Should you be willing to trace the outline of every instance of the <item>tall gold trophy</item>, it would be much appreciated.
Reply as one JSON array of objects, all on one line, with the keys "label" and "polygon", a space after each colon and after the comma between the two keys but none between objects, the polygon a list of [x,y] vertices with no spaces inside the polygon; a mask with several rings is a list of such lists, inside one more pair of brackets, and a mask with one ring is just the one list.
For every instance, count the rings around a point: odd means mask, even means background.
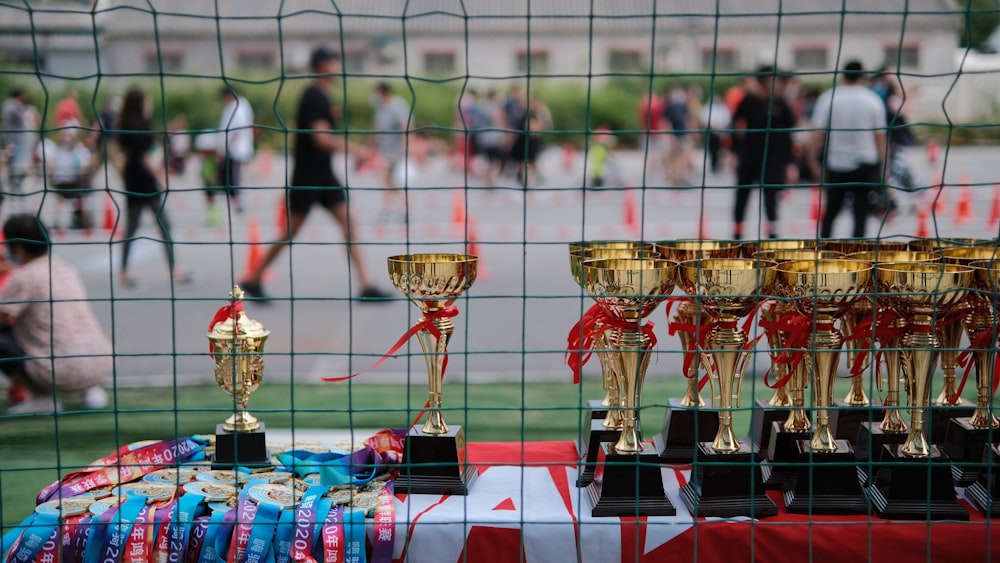
[{"label": "tall gold trophy", "polygon": [[766,292],[774,280],[776,263],[746,259],[707,259],[684,262],[679,265],[679,283],[684,291],[709,312],[713,320],[710,326],[702,327],[706,334],[698,346],[701,360],[710,376],[713,404],[719,411],[719,427],[713,442],[700,442],[694,460],[696,465],[689,483],[682,488],[682,498],[696,517],[762,517],[777,514],[777,508],[765,493],[760,469],[756,462],[757,450],[749,439],[738,440],[733,429],[732,410],[739,405],[740,386],[750,352],[747,348],[748,337],[739,326],[740,319],[753,312],[762,292]]},{"label": "tall gold trophy", "polygon": [[648,515],[674,515],[676,511],[665,495],[658,457],[654,449],[642,440],[639,422],[643,384],[651,350],[655,342],[651,327],[642,321],[673,291],[677,265],[673,262],[661,259],[616,259],[589,260],[583,262],[584,287],[606,315],[605,324],[610,330],[608,341],[616,374],[622,415],[622,427],[617,442],[602,444],[605,460],[603,476],[586,486],[595,516]]},{"label": "tall gold trophy", "polygon": [[247,317],[243,309],[244,292],[236,285],[229,295],[230,304],[220,309],[210,324],[208,337],[214,361],[214,372],[216,383],[232,397],[234,412],[227,420],[216,427],[216,444],[212,462],[214,468],[231,468],[235,466],[266,466],[270,464],[270,457],[266,448],[265,425],[247,411],[249,397],[262,383],[264,372],[263,346],[270,332],[260,323]]},{"label": "tall gold trophy", "polygon": [[[623,419],[619,394],[618,375],[614,370],[616,352],[609,346],[610,329],[603,326],[601,315],[597,315],[601,306],[595,303],[592,309],[585,312],[584,319],[573,328],[569,339],[581,339],[581,332],[592,330],[585,321],[589,318],[596,333],[593,338],[593,352],[597,357],[600,365],[604,399],[588,401],[589,415],[583,424],[589,424],[588,438],[578,440],[578,450],[582,464],[578,476],[577,487],[585,487],[592,482],[597,466],[597,461],[601,443],[617,441],[622,427]],[[660,258],[659,254],[651,244],[627,241],[588,241],[570,244],[570,267],[575,282],[583,288],[583,262],[588,260],[622,258]],[[585,352],[567,350],[567,354],[581,354]]]},{"label": "tall gold trophy", "polygon": [[787,511],[795,513],[832,514],[866,513],[867,500],[857,480],[853,447],[849,441],[835,439],[830,423],[830,409],[833,405],[833,386],[844,338],[834,323],[852,308],[857,300],[867,298],[873,287],[873,266],[867,262],[844,259],[822,259],[787,262],[778,266],[778,290],[783,296],[792,300],[800,314],[809,319],[814,319],[810,332],[808,361],[812,363],[815,427],[811,439],[798,441],[800,468],[794,489],[787,491],[784,496]]},{"label": "tall gold trophy", "polygon": [[[662,463],[689,463],[693,460],[698,443],[711,440],[719,429],[719,411],[706,404],[699,391],[701,376],[701,364],[696,344],[698,334],[695,329],[700,326],[707,326],[711,321],[710,314],[691,299],[683,299],[677,304],[672,322],[675,327],[682,327],[676,331],[682,349],[684,376],[687,383],[684,395],[680,397],[669,397],[660,432],[653,438]],[[657,242],[656,246],[665,258],[679,263],[691,260],[713,258],[739,258],[743,245],[733,242],[694,239]]]},{"label": "tall gold trophy", "polygon": [[[798,443],[809,432],[811,425],[806,407],[805,395],[811,372],[810,361],[803,361],[805,344],[800,342],[797,347],[790,339],[793,330],[803,330],[810,321],[797,312],[794,302],[778,298],[770,300],[761,307],[759,324],[767,338],[771,363],[770,383],[776,391],[768,402],[758,398],[751,425],[751,437],[765,455],[762,466],[765,488],[784,490],[797,478],[798,470],[794,465],[799,457]],[[779,265],[787,262],[831,259],[843,257],[841,252],[804,247],[793,249],[759,251],[754,255],[757,259],[774,261]],[[772,294],[778,289],[775,283]]]},{"label": "tall gold trophy", "polygon": [[451,318],[458,314],[452,303],[476,281],[478,257],[456,254],[411,254],[388,257],[388,271],[392,284],[421,309],[422,315],[418,322],[416,336],[424,353],[428,374],[429,397],[426,407],[426,418],[422,428],[411,427],[406,437],[404,463],[396,483],[397,490],[413,494],[467,494],[478,473],[473,465],[466,463],[464,429],[460,426],[449,427],[445,422],[442,409],[442,392],[444,369],[447,363],[448,344],[455,327]]},{"label": "tall gold trophy", "polygon": [[992,380],[994,369],[997,338],[996,317],[992,306],[996,296],[994,289],[995,261],[999,253],[995,247],[978,246],[943,250],[946,261],[974,268],[973,280],[965,299],[965,311],[961,323],[967,334],[970,344],[967,361],[971,361],[976,373],[976,402],[974,412],[968,416],[957,416],[942,420],[932,417],[933,423],[943,425],[946,429],[941,445],[942,450],[953,462],[952,472],[957,486],[968,486],[976,481],[981,470],[985,468],[983,464],[983,453],[987,443],[1000,441],[1000,421],[992,411],[993,391]]},{"label": "tall gold trophy", "polygon": [[877,479],[870,481],[866,489],[877,512],[887,518],[928,520],[941,519],[968,520],[968,512],[957,502],[948,457],[928,442],[926,425],[932,379],[936,366],[940,343],[933,324],[948,315],[965,296],[972,279],[973,269],[964,266],[948,264],[905,263],[880,266],[878,270],[879,289],[889,296],[897,310],[908,318],[907,330],[903,336],[904,366],[910,411],[910,431],[901,446],[885,446],[880,459],[885,465],[880,467]]}]

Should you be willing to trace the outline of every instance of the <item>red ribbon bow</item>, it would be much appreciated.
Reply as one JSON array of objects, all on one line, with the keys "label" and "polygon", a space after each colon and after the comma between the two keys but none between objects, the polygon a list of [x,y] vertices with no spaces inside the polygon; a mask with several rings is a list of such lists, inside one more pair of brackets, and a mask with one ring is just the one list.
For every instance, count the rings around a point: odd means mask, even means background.
[{"label": "red ribbon bow", "polygon": [[574,384],[580,384],[580,372],[582,368],[589,360],[595,345],[596,338],[604,329],[602,323],[607,316],[598,304],[593,304],[584,314],[580,321],[575,324],[567,336],[567,347],[565,355],[565,361],[572,371]]},{"label": "red ribbon bow", "polygon": [[[234,335],[237,331],[236,321],[240,312],[244,312],[242,300],[235,300],[230,304],[219,308],[213,317],[208,327],[208,332],[211,333],[217,324],[221,323],[228,319],[233,319]],[[214,360],[214,344],[210,339],[209,346],[210,355]]]},{"label": "red ribbon bow", "polygon": [[[958,363],[965,368],[962,379],[954,396],[950,400],[951,404],[957,404],[963,391],[970,372],[975,362],[971,361],[977,351],[986,350],[992,348],[997,336],[993,329],[989,328],[978,333],[971,341],[969,347],[958,355]],[[994,368],[992,390],[992,394],[995,395],[1000,383],[1000,362],[994,361]]]},{"label": "red ribbon bow", "polygon": [[[370,372],[395,355],[409,339],[418,333],[425,330],[437,338],[442,337],[441,333],[433,323],[436,318],[450,318],[458,315],[458,309],[454,306],[449,306],[441,309],[424,312],[422,318],[405,333],[383,356],[367,369],[347,376],[331,378],[323,377],[322,381],[333,382],[339,382],[351,379],[360,375]],[[445,353],[442,368],[442,380],[446,371],[449,357]]]}]

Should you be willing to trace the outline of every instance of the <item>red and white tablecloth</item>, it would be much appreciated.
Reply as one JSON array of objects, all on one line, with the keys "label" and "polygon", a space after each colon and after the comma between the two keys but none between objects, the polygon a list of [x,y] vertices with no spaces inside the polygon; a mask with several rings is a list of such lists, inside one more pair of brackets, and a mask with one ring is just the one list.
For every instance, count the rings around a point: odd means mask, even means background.
[{"label": "red and white tablecloth", "polygon": [[[987,520],[970,507],[970,522],[938,522],[886,521],[874,516],[802,516],[780,512],[777,516],[759,520],[693,519],[678,495],[690,472],[685,468],[664,467],[662,473],[667,494],[677,511],[676,517],[593,517],[585,489],[576,488],[576,448],[572,442],[534,442],[530,443],[469,443],[468,459],[480,469],[469,496],[397,495],[396,511],[397,525],[394,559],[401,561],[512,561],[541,562],[578,561],[601,563],[613,561],[818,561],[944,561],[971,562],[1000,560],[1000,525]],[[781,507],[781,500],[775,495],[772,499]]]}]

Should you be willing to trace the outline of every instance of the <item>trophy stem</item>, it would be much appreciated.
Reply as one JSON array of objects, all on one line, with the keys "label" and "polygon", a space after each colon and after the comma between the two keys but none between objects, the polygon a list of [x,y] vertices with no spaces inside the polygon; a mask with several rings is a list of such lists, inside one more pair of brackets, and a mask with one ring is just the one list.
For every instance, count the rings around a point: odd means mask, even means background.
[{"label": "trophy stem", "polygon": [[[428,330],[420,330],[416,336],[424,353],[428,374],[429,401],[427,418],[422,429],[422,434],[433,435],[443,435],[448,433],[449,429],[443,418],[442,407],[442,385],[444,362],[447,355],[447,346],[454,329],[454,325],[449,317],[432,317],[431,321],[441,336],[437,337]],[[435,312],[429,309],[424,314]],[[420,322],[427,320],[425,315]]]},{"label": "trophy stem", "polygon": [[[864,389],[864,380],[862,374],[852,376],[850,386],[844,401],[848,406],[861,407],[871,404]],[[857,308],[859,304],[855,304],[855,308],[849,310],[840,322],[844,337],[853,335],[858,323],[858,316],[862,314]],[[849,366],[853,366],[856,358],[865,349],[870,349],[870,339],[864,342],[849,338],[846,343],[847,353],[847,362]],[[867,348],[862,347],[867,343]]]},{"label": "trophy stem", "polygon": [[943,382],[941,391],[932,404],[936,405],[952,405],[957,394],[956,377],[957,358],[963,329],[962,323],[957,322],[945,322],[937,324],[938,336],[940,342],[940,362],[943,375]]},{"label": "trophy stem", "polygon": [[[606,407],[614,405],[613,398],[614,393],[613,388],[614,383],[608,357],[605,353],[608,349],[607,335],[606,331],[598,333],[594,340],[594,349],[599,362],[602,376],[602,384],[605,394],[600,405]],[[601,324],[598,323],[598,329]]]},{"label": "trophy stem", "polygon": [[222,428],[228,432],[252,432],[258,430],[260,426],[260,422],[243,407],[226,419]]},{"label": "trophy stem", "polygon": [[622,409],[621,378],[618,372],[619,367],[618,351],[612,348],[608,336],[602,336],[603,344],[603,349],[597,352],[603,367],[607,366],[609,404],[605,417],[602,423],[602,427],[609,430],[622,429],[624,415]]},{"label": "trophy stem", "polygon": [[638,426],[638,411],[641,401],[641,388],[649,361],[649,351],[651,344],[649,337],[640,331],[617,328],[612,332],[612,345],[616,351],[620,401],[623,418],[620,437],[614,447],[615,452],[622,454],[642,453],[643,449],[642,439]]},{"label": "trophy stem", "polygon": [[835,375],[839,361],[839,352],[843,344],[843,339],[839,331],[833,328],[832,318],[823,320],[817,320],[815,333],[812,340],[814,371],[814,387],[813,394],[817,425],[810,443],[811,449],[815,452],[829,453],[837,451],[838,446],[831,430],[829,408],[832,404],[833,384]]},{"label": "trophy stem", "polygon": [[[906,432],[907,428],[899,410],[900,402],[900,368],[901,358],[898,350],[883,350],[882,355],[885,361],[886,369],[886,385],[885,414],[879,428],[885,433],[891,433],[898,434]],[[899,344],[898,339],[894,339],[889,345],[890,348],[897,348]]]},{"label": "trophy stem", "polygon": [[[699,363],[698,352],[691,349],[691,342],[695,335],[689,331],[677,331],[683,353],[691,356],[691,360],[688,364],[688,368],[685,374],[687,381],[686,389],[680,403],[681,407],[704,407],[706,403],[698,391],[698,370]],[[679,304],[674,321],[680,324],[695,325],[696,306],[690,301],[684,301]]]},{"label": "trophy stem", "polygon": [[915,315],[914,322],[919,318],[924,322],[915,325],[918,330],[908,333],[903,339],[903,346],[907,348],[908,378],[907,386],[910,391],[911,417],[910,431],[901,449],[904,455],[910,457],[930,457],[931,451],[926,435],[925,421],[930,398],[930,383],[935,366],[940,345],[930,326],[930,318],[926,315]]},{"label": "trophy stem", "polygon": [[710,379],[712,386],[713,405],[719,409],[719,428],[712,443],[712,449],[718,453],[734,453],[740,451],[741,445],[735,435],[732,424],[732,409],[738,405],[738,393],[740,381],[743,375],[741,361],[745,356],[744,348],[747,342],[747,336],[735,326],[738,319],[729,318],[718,322],[719,326],[712,332],[709,341],[712,351],[703,353],[713,356],[715,365],[713,369],[709,369]]},{"label": "trophy stem", "polygon": [[805,390],[808,386],[809,370],[809,362],[804,358],[794,366],[793,374],[788,383],[791,393],[791,409],[788,417],[783,425],[783,429],[788,432],[806,432],[810,430],[811,424],[807,416],[805,409]]}]

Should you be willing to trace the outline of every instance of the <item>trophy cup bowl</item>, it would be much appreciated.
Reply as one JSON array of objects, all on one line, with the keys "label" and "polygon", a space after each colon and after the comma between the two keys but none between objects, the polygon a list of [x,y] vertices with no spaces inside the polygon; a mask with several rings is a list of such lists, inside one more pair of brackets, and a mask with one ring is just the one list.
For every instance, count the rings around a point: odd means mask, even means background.
[{"label": "trophy cup bowl", "polygon": [[819,241],[819,248],[823,250],[830,250],[849,254],[866,251],[908,250],[908,245],[906,242],[877,239],[828,239]]},{"label": "trophy cup bowl", "polygon": [[643,447],[637,424],[642,384],[649,359],[650,339],[640,328],[640,323],[673,291],[676,274],[676,264],[669,260],[641,258],[614,258],[608,259],[587,260],[583,264],[585,289],[607,314],[621,324],[611,328],[608,345],[616,353],[611,357],[616,365],[612,371],[618,375],[619,398],[623,416],[621,435],[613,449],[618,453],[640,453]]},{"label": "trophy cup bowl", "polygon": [[757,253],[778,250],[816,250],[818,247],[818,241],[814,239],[766,239],[756,243]]},{"label": "trophy cup bowl", "polygon": [[[704,340],[708,350],[699,343],[700,354],[714,357],[714,367],[708,370],[712,386],[713,406],[719,408],[719,428],[711,446],[715,453],[725,454],[739,452],[744,448],[732,430],[732,409],[739,406],[740,388],[747,354],[744,348],[748,340],[746,334],[737,327],[737,321],[751,312],[759,299],[759,293],[768,289],[774,281],[774,262],[745,259],[721,258],[685,261],[679,265],[679,283],[684,291],[703,306],[716,321]],[[708,369],[709,363],[703,359]]]},{"label": "trophy cup bowl", "polygon": [[778,291],[785,297],[793,300],[799,312],[809,318],[815,318],[815,329],[811,342],[814,383],[814,406],[816,413],[816,428],[810,441],[810,448],[817,452],[836,452],[839,447],[830,429],[829,409],[832,404],[833,383],[843,339],[841,333],[833,327],[834,321],[846,313],[863,294],[871,291],[873,268],[871,264],[856,260],[836,259],[788,262],[778,265]]},{"label": "trophy cup bowl", "polygon": [[908,243],[908,249],[913,250],[931,252],[939,252],[945,249],[964,247],[987,246],[991,246],[995,247],[997,243],[997,239],[967,238],[923,238],[913,240]]},{"label": "trophy cup bowl", "polygon": [[904,373],[906,377],[911,417],[910,432],[900,450],[905,457],[931,458],[933,452],[925,434],[925,416],[930,400],[930,382],[935,366],[940,343],[932,327],[933,320],[942,318],[964,299],[971,281],[973,272],[972,268],[951,264],[913,263],[879,265],[878,273],[880,291],[888,294],[895,308],[908,319],[910,328],[902,338],[902,347],[906,349]]},{"label": "trophy cup bowl", "polygon": [[659,258],[663,255],[658,251],[655,244],[629,241],[585,241],[577,243],[571,243],[569,247],[570,269],[575,282],[582,287],[583,283],[581,262],[586,259],[631,258]]},{"label": "trophy cup bowl", "polygon": [[443,418],[441,402],[443,367],[447,352],[447,346],[454,328],[451,318],[438,314],[453,304],[476,280],[478,257],[459,254],[439,254],[429,253],[391,256],[387,260],[389,276],[392,284],[422,310],[423,321],[431,321],[441,336],[437,336],[428,330],[422,330],[416,335],[425,355],[428,372],[430,403],[428,414],[422,432],[428,435],[445,435],[449,430]]}]

